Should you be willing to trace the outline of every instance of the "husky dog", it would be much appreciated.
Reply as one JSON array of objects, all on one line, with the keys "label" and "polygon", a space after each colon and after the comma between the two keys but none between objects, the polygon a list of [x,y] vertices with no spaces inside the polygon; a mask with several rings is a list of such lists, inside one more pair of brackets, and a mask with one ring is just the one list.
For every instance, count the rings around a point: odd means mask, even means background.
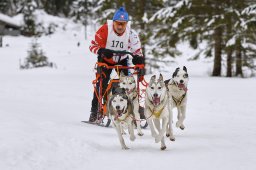
[{"label": "husky dog", "polygon": [[127,126],[130,136],[130,140],[133,141],[135,140],[134,130],[133,115],[133,108],[132,104],[129,99],[124,89],[120,88],[116,88],[112,93],[114,93],[110,97],[108,101],[108,106],[107,104],[109,116],[110,117],[117,132],[122,149],[129,149],[125,144],[122,134],[122,130],[123,126]]},{"label": "husky dog", "polygon": [[140,122],[139,104],[138,98],[138,94],[136,86],[136,82],[134,76],[125,76],[121,71],[120,78],[119,87],[122,88],[124,88],[126,91],[126,93],[128,96],[133,105],[133,112],[134,114],[137,127],[138,134],[139,136],[143,136],[143,133],[141,129]]},{"label": "husky dog", "polygon": [[[165,150],[166,148],[165,142],[164,140],[164,136],[166,132],[167,125],[169,117],[168,100],[167,90],[165,84],[163,80],[163,75],[162,77],[161,73],[158,80],[156,80],[156,75],[152,76],[149,83],[148,87],[146,88],[145,107],[145,112],[147,121],[150,127],[152,136],[155,138],[155,142],[157,143],[161,141],[161,150]],[[162,120],[162,129],[160,126],[160,120]],[[158,135],[155,129],[155,126],[158,131]]]},{"label": "husky dog", "polygon": [[187,94],[188,74],[187,69],[184,65],[183,68],[176,68],[176,69],[172,76],[172,79],[167,80],[165,81],[168,91],[168,92],[170,107],[169,127],[166,134],[168,137],[169,135],[171,140],[174,140],[172,126],[172,121],[173,111],[172,113],[173,108],[177,107],[178,113],[178,117],[177,115],[178,120],[176,123],[176,127],[180,128],[182,130],[186,129],[183,123],[186,115]]}]

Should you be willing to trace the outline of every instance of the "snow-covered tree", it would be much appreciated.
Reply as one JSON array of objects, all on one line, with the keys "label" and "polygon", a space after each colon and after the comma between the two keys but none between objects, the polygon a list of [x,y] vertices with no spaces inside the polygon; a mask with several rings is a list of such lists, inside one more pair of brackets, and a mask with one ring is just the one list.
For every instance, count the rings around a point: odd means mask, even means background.
[{"label": "snow-covered tree", "polygon": [[48,66],[51,67],[55,66],[56,67],[53,63],[48,61],[48,59],[43,51],[40,47],[40,45],[37,41],[37,39],[34,39],[31,44],[31,46],[29,50],[28,51],[28,55],[26,59],[24,64],[19,66],[22,69],[26,69],[40,67],[44,67]]},{"label": "snow-covered tree", "polygon": [[[155,49],[161,49],[161,53],[155,54],[160,56],[169,55],[174,56],[176,53],[170,54],[171,49],[176,50],[175,45],[180,41],[189,41],[192,48],[197,48],[199,42],[204,41],[208,43],[206,48],[201,50],[194,58],[195,60],[200,56],[210,57],[214,55],[213,68],[212,76],[220,76],[222,73],[222,66],[225,60],[227,61],[227,76],[232,76],[233,64],[235,58],[236,75],[242,75],[242,67],[245,59],[248,60],[248,57],[243,57],[245,53],[243,51],[249,52],[249,48],[244,48],[247,42],[255,37],[255,4],[251,1],[242,1],[228,0],[224,1],[218,0],[214,1],[204,0],[182,0],[175,4],[169,4],[155,14],[150,20],[153,24],[157,25],[155,34],[152,36],[156,43]],[[234,53],[236,57],[232,57]]]},{"label": "snow-covered tree", "polygon": [[32,36],[36,35],[36,29],[35,18],[34,14],[33,14],[35,10],[37,7],[36,3],[35,2],[31,0],[27,0],[22,11],[22,12],[24,15],[24,22],[25,24],[22,29],[23,34],[27,36]]},{"label": "snow-covered tree", "polygon": [[71,13],[70,15],[75,18],[76,21],[80,21],[84,25],[85,31],[85,39],[87,39],[87,27],[89,23],[89,20],[92,20],[93,3],[93,1],[83,0],[75,0],[72,5],[72,7],[70,13]]}]

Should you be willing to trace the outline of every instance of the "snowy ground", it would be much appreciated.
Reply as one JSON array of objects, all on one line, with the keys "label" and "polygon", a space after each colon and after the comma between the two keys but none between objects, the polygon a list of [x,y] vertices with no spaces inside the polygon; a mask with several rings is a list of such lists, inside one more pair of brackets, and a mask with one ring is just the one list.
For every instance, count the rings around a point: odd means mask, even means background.
[{"label": "snowy ground", "polygon": [[[31,39],[22,37],[4,37],[4,44],[10,44],[0,49],[0,170],[60,170],[67,169],[84,170],[103,169],[107,170],[120,169],[124,170],[137,169],[170,169],[245,170],[254,170],[256,166],[254,162],[256,155],[256,129],[255,102],[256,94],[254,89],[256,85],[255,78],[248,79],[232,78],[211,78],[204,76],[208,70],[202,69],[200,73],[200,64],[178,63],[187,65],[190,72],[189,93],[187,116],[185,123],[186,129],[182,131],[175,128],[176,142],[167,141],[167,151],[160,151],[160,144],[155,144],[154,139],[150,136],[149,129],[144,130],[145,135],[141,137],[137,136],[136,142],[131,142],[125,137],[126,142],[130,150],[121,150],[115,130],[111,128],[105,128],[84,124],[79,121],[88,119],[92,94],[91,80],[94,78],[93,67],[96,58],[88,52],[88,42],[82,42],[82,38],[66,32],[48,37],[38,39],[50,60],[58,65],[58,69],[47,69],[19,70],[19,59],[24,59]],[[171,74],[164,74],[165,78],[170,78]],[[81,41],[81,47],[76,46],[78,41]],[[172,71],[177,67],[173,65]]]}]

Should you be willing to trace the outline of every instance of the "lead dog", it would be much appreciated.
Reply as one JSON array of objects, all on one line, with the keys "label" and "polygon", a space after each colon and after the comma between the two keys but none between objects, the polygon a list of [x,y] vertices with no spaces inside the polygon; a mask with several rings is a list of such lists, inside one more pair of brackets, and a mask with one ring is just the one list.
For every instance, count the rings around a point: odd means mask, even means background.
[{"label": "lead dog", "polygon": [[134,76],[125,76],[121,71],[120,78],[119,87],[122,88],[124,88],[126,91],[126,93],[128,96],[133,105],[133,112],[134,114],[137,127],[137,132],[139,136],[143,136],[143,133],[141,129],[140,120],[139,105],[138,94],[136,86],[136,82]]},{"label": "lead dog", "polygon": [[[159,78],[157,81],[155,75],[151,77],[148,87],[146,88],[145,105],[145,115],[151,131],[151,135],[155,138],[155,142],[157,143],[161,141],[161,145],[160,149],[165,151],[166,147],[164,138],[165,132],[166,134],[166,129],[169,117],[168,100],[167,90],[165,84],[163,80],[163,76],[160,74]],[[162,120],[162,127],[160,127],[160,120]],[[156,131],[157,128],[158,134]]]},{"label": "lead dog", "polygon": [[172,125],[173,115],[173,111],[172,113],[173,108],[177,108],[178,112],[178,117],[177,115],[178,120],[176,123],[176,127],[181,128],[179,129],[184,130],[185,128],[184,124],[184,120],[186,116],[187,95],[188,75],[187,69],[184,65],[183,68],[176,68],[176,69],[172,76],[172,79],[167,80],[165,81],[168,91],[169,101],[170,107],[169,123],[169,127],[167,130],[166,136],[169,137],[170,137],[171,140],[175,140],[174,136],[173,135]]},{"label": "lead dog", "polygon": [[118,136],[122,149],[129,149],[126,145],[123,138],[122,133],[123,126],[127,126],[130,136],[130,140],[133,141],[135,140],[134,130],[133,115],[133,108],[132,104],[129,99],[124,89],[118,88],[114,90],[112,96],[109,98],[107,106],[108,108],[109,117],[111,118],[113,125],[117,132]]}]

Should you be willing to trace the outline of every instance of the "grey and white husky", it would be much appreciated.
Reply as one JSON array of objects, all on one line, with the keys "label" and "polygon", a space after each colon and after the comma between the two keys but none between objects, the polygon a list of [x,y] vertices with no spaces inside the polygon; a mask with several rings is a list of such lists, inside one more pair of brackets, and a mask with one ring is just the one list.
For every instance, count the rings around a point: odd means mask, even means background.
[{"label": "grey and white husky", "polygon": [[173,111],[172,113],[173,108],[177,108],[178,112],[178,117],[177,115],[178,120],[176,123],[176,127],[177,127],[183,130],[185,129],[184,122],[184,120],[186,116],[187,94],[187,91],[188,79],[189,81],[187,69],[184,65],[183,68],[178,67],[173,74],[171,79],[165,81],[168,91],[169,100],[170,108],[169,129],[168,127],[167,134],[165,135],[170,136],[171,141],[172,140],[174,140],[172,128],[172,121]]},{"label": "grey and white husky", "polygon": [[119,86],[120,88],[124,88],[129,98],[133,105],[133,111],[137,127],[137,131],[139,136],[142,136],[143,134],[142,129],[141,131],[140,120],[139,105],[138,94],[137,90],[136,83],[134,76],[125,76],[122,71],[120,74],[120,79]]},{"label": "grey and white husky", "polygon": [[[164,137],[164,136],[166,132],[167,124],[169,120],[168,97],[167,93],[167,89],[163,80],[163,77],[160,73],[159,79],[156,79],[156,75],[152,76],[149,83],[148,87],[146,88],[145,105],[145,115],[151,131],[151,135],[155,138],[155,142],[157,143],[161,141],[161,145],[160,149],[165,151],[166,147]],[[160,125],[161,121],[162,119],[162,126]],[[155,131],[157,130],[158,132]]]},{"label": "grey and white husky", "polygon": [[135,140],[134,130],[133,113],[133,108],[132,104],[129,99],[124,89],[120,88],[116,88],[112,93],[112,94],[109,99],[108,102],[107,106],[110,119],[112,120],[113,125],[117,132],[118,136],[122,149],[129,149],[126,145],[123,138],[122,134],[123,130],[124,127],[128,127],[128,129],[130,136],[130,140],[133,141]]}]

